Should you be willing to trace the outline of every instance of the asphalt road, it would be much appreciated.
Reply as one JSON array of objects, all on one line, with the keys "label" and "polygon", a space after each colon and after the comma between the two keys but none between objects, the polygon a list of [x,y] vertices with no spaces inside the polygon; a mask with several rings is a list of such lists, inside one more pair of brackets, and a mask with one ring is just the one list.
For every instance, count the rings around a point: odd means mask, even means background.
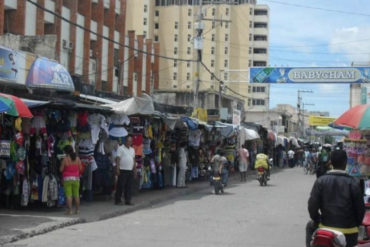
[{"label": "asphalt road", "polygon": [[224,195],[213,195],[210,189],[159,204],[154,207],[137,211],[126,215],[103,221],[71,226],[42,235],[9,244],[6,246],[90,246],[113,246],[168,247],[177,246],[181,247],[198,246],[212,247],[219,246],[290,247],[304,246],[304,228],[308,219],[307,200],[315,177],[310,175],[304,175],[301,168],[292,168],[273,174],[267,187],[260,187],[256,180],[250,176],[247,183],[235,184],[226,188]]}]

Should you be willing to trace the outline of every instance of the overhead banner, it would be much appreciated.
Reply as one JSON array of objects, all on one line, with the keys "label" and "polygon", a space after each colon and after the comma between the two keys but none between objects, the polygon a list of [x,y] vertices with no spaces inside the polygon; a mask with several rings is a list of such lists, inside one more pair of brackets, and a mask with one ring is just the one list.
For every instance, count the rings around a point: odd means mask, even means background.
[{"label": "overhead banner", "polygon": [[336,118],[328,117],[314,116],[310,115],[312,116],[309,116],[309,125],[312,126],[327,126],[331,123],[336,120]]},{"label": "overhead banner", "polygon": [[370,67],[308,67],[299,67],[295,68],[283,67],[258,67],[254,68],[250,68],[250,82],[253,83],[370,83]]}]

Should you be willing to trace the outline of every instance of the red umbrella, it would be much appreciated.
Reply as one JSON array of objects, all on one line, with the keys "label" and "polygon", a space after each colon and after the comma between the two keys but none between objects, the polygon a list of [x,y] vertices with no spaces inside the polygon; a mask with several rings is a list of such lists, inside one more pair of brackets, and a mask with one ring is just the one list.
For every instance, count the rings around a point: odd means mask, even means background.
[{"label": "red umbrella", "polygon": [[7,112],[11,115],[26,118],[32,118],[33,116],[28,107],[21,99],[15,96],[6,94],[0,93],[0,100],[7,103],[10,107],[10,110]]},{"label": "red umbrella", "polygon": [[370,104],[366,104],[362,105],[358,105],[354,107],[351,108],[342,114],[339,118],[334,121],[332,125],[335,127],[342,127],[352,129],[358,129],[362,130],[366,129],[370,129]]}]

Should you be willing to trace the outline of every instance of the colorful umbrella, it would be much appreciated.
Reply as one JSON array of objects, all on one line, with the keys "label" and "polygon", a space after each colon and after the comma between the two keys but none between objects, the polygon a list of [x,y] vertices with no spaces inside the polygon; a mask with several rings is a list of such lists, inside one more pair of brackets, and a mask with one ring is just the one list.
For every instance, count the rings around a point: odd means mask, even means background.
[{"label": "colorful umbrella", "polygon": [[7,104],[3,103],[5,102],[0,101],[0,113],[6,112],[11,109],[10,108]]},{"label": "colorful umbrella", "polygon": [[370,129],[370,104],[366,104],[364,105],[358,105],[354,107],[351,108],[342,114],[339,118],[334,121],[332,125],[335,127],[340,127],[352,129],[360,129],[358,130]]},{"label": "colorful umbrella", "polygon": [[8,114],[12,116],[19,117],[28,118],[32,118],[33,116],[26,104],[19,98],[15,96],[11,95],[5,94],[0,93],[0,102],[7,105],[10,108],[5,112]]}]

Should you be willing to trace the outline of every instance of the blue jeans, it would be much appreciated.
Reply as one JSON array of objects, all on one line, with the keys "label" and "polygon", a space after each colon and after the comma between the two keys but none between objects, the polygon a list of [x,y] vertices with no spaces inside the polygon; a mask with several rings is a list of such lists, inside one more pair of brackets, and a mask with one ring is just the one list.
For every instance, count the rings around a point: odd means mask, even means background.
[{"label": "blue jeans", "polygon": [[222,171],[221,175],[222,179],[222,183],[225,185],[227,185],[228,181],[228,178],[229,172],[227,168],[223,168]]}]

